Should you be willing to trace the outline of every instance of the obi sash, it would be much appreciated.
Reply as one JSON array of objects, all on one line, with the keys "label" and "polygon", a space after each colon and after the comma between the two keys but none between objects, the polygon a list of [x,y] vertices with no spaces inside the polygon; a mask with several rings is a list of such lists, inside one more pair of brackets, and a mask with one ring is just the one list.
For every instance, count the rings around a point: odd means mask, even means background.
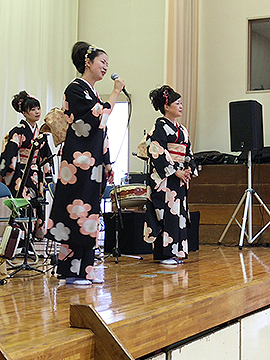
[{"label": "obi sash", "polygon": [[176,163],[184,163],[185,161],[187,144],[181,143],[183,144],[172,143],[168,143],[167,146],[169,152],[173,161]]}]

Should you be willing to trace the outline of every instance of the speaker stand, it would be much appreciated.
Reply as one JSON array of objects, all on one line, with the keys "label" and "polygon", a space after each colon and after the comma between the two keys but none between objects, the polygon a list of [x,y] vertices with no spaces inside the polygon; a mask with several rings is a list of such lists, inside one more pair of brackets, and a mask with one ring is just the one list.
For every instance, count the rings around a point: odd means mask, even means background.
[{"label": "speaker stand", "polygon": [[[218,245],[220,245],[231,225],[234,220],[241,229],[241,232],[239,242],[239,250],[242,250],[245,235],[249,243],[254,242],[270,224],[270,220],[253,238],[252,235],[252,195],[254,195],[257,200],[263,207],[270,217],[270,211],[256,192],[252,187],[252,160],[251,151],[248,151],[248,187],[245,191],[232,216],[218,241]],[[245,204],[242,224],[241,226],[236,217],[238,212],[244,201],[245,201]],[[248,220],[248,235],[246,231],[247,218]]]}]

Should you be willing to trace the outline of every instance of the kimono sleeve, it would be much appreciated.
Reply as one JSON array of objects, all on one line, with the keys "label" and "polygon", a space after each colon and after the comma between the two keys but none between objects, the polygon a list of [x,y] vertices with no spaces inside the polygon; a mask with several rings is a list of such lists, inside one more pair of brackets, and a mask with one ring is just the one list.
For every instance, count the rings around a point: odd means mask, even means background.
[{"label": "kimono sleeve", "polygon": [[[148,155],[150,159],[150,162],[162,180],[163,179],[171,175],[176,172],[176,168],[174,163],[170,155],[167,147],[168,139],[165,131],[163,127],[163,123],[161,121],[157,120],[152,134],[148,136],[147,141],[147,149]],[[149,142],[150,139],[150,144]]]},{"label": "kimono sleeve", "polygon": [[0,175],[3,179],[4,183],[7,185],[9,185],[13,175],[14,175],[18,159],[18,153],[22,143],[24,140],[24,135],[20,132],[18,128],[15,128],[10,131],[7,142],[6,143],[3,148],[0,159]]}]

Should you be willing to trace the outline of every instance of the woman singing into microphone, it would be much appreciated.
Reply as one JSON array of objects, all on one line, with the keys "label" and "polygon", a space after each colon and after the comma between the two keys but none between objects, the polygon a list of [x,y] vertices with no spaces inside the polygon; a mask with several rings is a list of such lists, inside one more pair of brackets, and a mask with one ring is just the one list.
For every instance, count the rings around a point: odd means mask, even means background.
[{"label": "woman singing into microphone", "polygon": [[[144,230],[144,240],[154,244],[154,260],[159,260],[161,264],[170,265],[180,264],[188,256],[187,223],[189,219],[187,200],[187,193],[188,185],[192,175],[197,173],[196,165],[191,150],[191,146],[188,133],[185,127],[176,120],[182,115],[182,106],[181,95],[168,86],[165,85],[150,92],[149,96],[153,106],[156,111],[160,111],[163,116],[157,119],[152,130],[148,135],[146,140],[148,155],[150,160],[147,178],[147,205],[146,220]],[[189,157],[189,163],[185,162]]]},{"label": "woman singing into microphone", "polygon": [[106,125],[103,121],[116,103],[118,96],[124,86],[124,82],[119,78],[115,80],[113,90],[107,103],[103,103],[94,86],[97,81],[101,81],[108,71],[108,57],[104,50],[95,47],[84,42],[78,42],[73,46],[72,55],[73,64],[82,76],[72,81],[64,91],[64,109],[66,118],[69,125],[67,132],[53,205],[48,224],[48,232],[47,237],[62,243],[59,258],[60,262],[57,269],[58,278],[66,279],[66,284],[85,285],[101,282],[95,276],[93,269],[94,261],[94,252],[97,245],[99,225],[100,203],[102,188],[103,177],[112,182],[112,175],[108,147],[108,140],[106,134]]}]

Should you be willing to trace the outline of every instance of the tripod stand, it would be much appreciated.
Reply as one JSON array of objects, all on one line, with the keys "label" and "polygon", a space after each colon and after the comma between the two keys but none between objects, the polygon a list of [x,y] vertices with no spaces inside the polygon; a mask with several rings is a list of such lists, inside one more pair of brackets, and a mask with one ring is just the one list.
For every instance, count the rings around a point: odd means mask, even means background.
[{"label": "tripod stand", "polygon": [[[239,244],[239,250],[241,250],[243,245],[244,237],[245,236],[247,237],[248,243],[251,243],[257,239],[266,228],[270,225],[270,220],[253,238],[252,233],[252,196],[254,195],[257,200],[263,207],[270,217],[270,211],[256,192],[252,187],[252,160],[251,151],[248,151],[248,164],[247,162],[248,170],[248,187],[245,191],[232,216],[219,239],[218,244],[222,244],[221,243],[233,221],[235,220],[237,224],[241,229]],[[245,204],[242,225],[237,221],[236,216],[240,208],[244,201],[245,199]],[[247,220],[248,218],[248,234],[245,232]]]}]

